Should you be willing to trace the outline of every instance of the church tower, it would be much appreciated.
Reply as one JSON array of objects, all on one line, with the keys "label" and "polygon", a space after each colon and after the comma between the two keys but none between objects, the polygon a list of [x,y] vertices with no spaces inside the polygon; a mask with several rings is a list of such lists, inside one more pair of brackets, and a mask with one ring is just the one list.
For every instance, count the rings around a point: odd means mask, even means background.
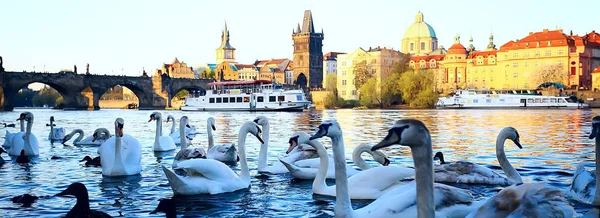
[{"label": "church tower", "polygon": [[319,33],[315,32],[313,22],[312,15],[310,10],[306,10],[304,13],[304,19],[302,25],[298,24],[296,30],[293,30],[292,38],[294,43],[293,64],[294,80],[294,84],[304,87],[308,87],[313,88],[322,86],[323,76],[323,61],[322,42],[324,38],[323,30]]},{"label": "church tower", "polygon": [[226,22],[222,33],[221,39],[222,39],[221,45],[216,49],[216,63],[217,65],[223,62],[226,62],[235,63],[235,48],[230,45],[229,41],[229,37],[230,37]]}]

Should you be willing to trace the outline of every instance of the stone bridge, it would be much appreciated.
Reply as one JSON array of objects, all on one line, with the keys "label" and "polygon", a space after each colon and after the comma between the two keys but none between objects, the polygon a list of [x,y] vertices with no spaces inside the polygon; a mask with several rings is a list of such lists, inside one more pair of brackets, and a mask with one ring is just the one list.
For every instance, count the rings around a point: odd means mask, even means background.
[{"label": "stone bridge", "polygon": [[193,90],[204,91],[208,89],[208,84],[214,80],[196,79],[172,78],[166,75],[150,77],[111,76],[107,75],[79,74],[70,72],[50,73],[28,72],[5,72],[0,67],[0,101],[1,109],[5,111],[9,111],[13,110],[13,99],[20,89],[27,87],[31,83],[43,83],[57,90],[63,96],[64,110],[95,110],[100,109],[99,104],[100,97],[108,90],[116,85],[120,85],[128,88],[136,94],[139,100],[139,109],[163,109],[171,107],[171,99],[177,93],[182,90],[192,91]]}]

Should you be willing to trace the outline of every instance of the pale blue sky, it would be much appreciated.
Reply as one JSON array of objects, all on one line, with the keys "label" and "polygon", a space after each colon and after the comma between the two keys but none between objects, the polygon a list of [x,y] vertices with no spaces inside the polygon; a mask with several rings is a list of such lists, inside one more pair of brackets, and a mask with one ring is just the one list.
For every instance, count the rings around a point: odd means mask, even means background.
[{"label": "pale blue sky", "polygon": [[126,75],[139,75],[143,66],[150,73],[165,63],[170,63],[175,57],[189,64],[215,63],[215,50],[220,44],[221,30],[226,19],[231,35],[231,43],[237,50],[237,60],[241,63],[250,63],[257,59],[282,58],[292,58],[292,30],[303,18],[304,9],[312,10],[316,31],[324,30],[325,35],[323,51],[350,52],[359,47],[387,46],[399,50],[404,31],[414,20],[415,15],[420,9],[424,14],[424,20],[434,27],[440,44],[447,48],[452,45],[454,34],[459,33],[463,44],[468,45],[468,39],[472,34],[476,48],[485,48],[491,30],[498,47],[508,41],[524,37],[531,31],[540,31],[545,28],[554,29],[557,25],[567,33],[571,30],[576,34],[584,34],[598,28],[600,0],[564,1],[490,1],[486,0],[468,1],[455,0],[423,1],[374,0],[368,1],[351,0],[319,1],[315,0],[293,1],[257,0],[184,1],[128,0],[79,1],[59,0],[4,0],[0,8],[0,54],[4,59],[6,69],[11,71],[34,70],[41,71],[44,66],[49,71],[56,72],[63,68],[72,68],[76,63],[80,72],[85,72],[85,63],[90,63],[91,73],[121,74],[121,68]]}]

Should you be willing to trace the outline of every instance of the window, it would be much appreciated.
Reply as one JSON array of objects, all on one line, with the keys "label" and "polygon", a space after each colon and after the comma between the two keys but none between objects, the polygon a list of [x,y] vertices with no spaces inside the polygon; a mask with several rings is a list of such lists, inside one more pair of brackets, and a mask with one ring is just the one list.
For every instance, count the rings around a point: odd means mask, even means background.
[{"label": "window", "polygon": [[529,67],[529,62],[527,61],[525,61],[524,64],[525,67]]},{"label": "window", "polygon": [[371,62],[371,64],[376,64],[377,62],[377,60],[376,59],[372,59]]},{"label": "window", "polygon": [[421,42],[421,50],[425,50],[425,43],[423,42]]},{"label": "window", "polygon": [[346,66],[346,61],[342,61],[342,66]]},{"label": "window", "polygon": [[435,61],[433,61],[430,63],[430,67],[433,67],[431,68],[436,67],[436,65]]},{"label": "window", "polygon": [[410,43],[410,51],[414,51],[414,43]]},{"label": "window", "polygon": [[558,55],[563,55],[564,54],[564,50],[563,49],[559,49],[558,51]]},{"label": "window", "polygon": [[249,102],[250,100],[250,98],[248,97],[244,97],[243,100],[245,102]]},{"label": "window", "polygon": [[551,50],[546,50],[545,52],[545,56],[551,56]]},{"label": "window", "polygon": [[533,56],[538,57],[540,56],[540,54],[539,49],[538,51],[535,51],[535,55]]},{"label": "window", "polygon": [[229,103],[229,98],[225,97],[222,99],[223,104],[224,103]]},{"label": "window", "polygon": [[371,72],[374,76],[376,73],[376,69],[372,69]]},{"label": "window", "polygon": [[352,95],[357,95],[357,91],[356,90],[352,90]]},{"label": "window", "polygon": [[239,103],[243,102],[242,99],[242,97],[237,97],[236,100],[236,102],[240,102]]},{"label": "window", "polygon": [[342,96],[345,96],[346,94],[346,90],[342,90]]},{"label": "window", "polygon": [[235,103],[236,101],[235,102],[235,97],[230,97],[229,102],[231,103]]},{"label": "window", "polygon": [[518,78],[518,73],[515,72],[513,75],[514,78]]},{"label": "window", "polygon": [[518,67],[518,62],[513,62],[513,67]]},{"label": "window", "polygon": [[534,61],[534,66],[537,67],[539,66],[539,62],[538,61]]},{"label": "window", "polygon": [[215,101],[215,99],[213,98],[209,98],[209,103],[214,103]]},{"label": "window", "polygon": [[513,52],[513,58],[518,58],[518,53],[517,52]]},{"label": "window", "polygon": [[342,85],[346,85],[347,84],[347,80],[342,80]]},{"label": "window", "polygon": [[269,96],[269,102],[275,102],[276,100],[276,96]]},{"label": "window", "polygon": [[257,102],[264,102],[264,97],[263,96],[259,96],[258,98],[257,96]]},{"label": "window", "polygon": [[[346,70],[342,70],[342,76],[345,76],[346,74]],[[345,63],[345,62],[344,61],[344,63]]]},{"label": "window", "polygon": [[424,63],[420,63],[420,68],[426,68],[426,64]]},{"label": "window", "polygon": [[524,52],[523,56],[525,57],[529,57],[529,52]]},{"label": "window", "polygon": [[282,101],[281,102],[285,101],[285,96],[278,96],[278,101]]},{"label": "window", "polygon": [[483,60],[479,59],[477,62],[478,66],[479,65],[483,64]]}]

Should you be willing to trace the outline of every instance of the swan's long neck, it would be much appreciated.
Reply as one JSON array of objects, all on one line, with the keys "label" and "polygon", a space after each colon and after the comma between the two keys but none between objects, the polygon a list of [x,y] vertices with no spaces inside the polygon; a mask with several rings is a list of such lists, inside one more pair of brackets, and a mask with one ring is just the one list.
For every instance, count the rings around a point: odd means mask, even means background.
[{"label": "swan's long neck", "polygon": [[76,129],[72,131],[69,135],[71,138],[74,134],[78,134],[78,136],[74,141],[74,143],[78,142],[82,140],[84,136],[84,133],[82,129]]},{"label": "swan's long neck", "polygon": [[99,133],[103,133],[105,137],[104,139],[107,139],[111,137],[110,135],[110,131],[109,133],[108,129],[104,128],[99,128]]},{"label": "swan's long neck", "polygon": [[345,156],[344,145],[342,134],[338,136],[331,137],[332,141],[332,145],[334,160],[335,171],[336,189],[336,201],[334,211],[335,217],[352,217],[353,210],[351,206],[350,198],[349,194],[347,173],[346,166]]},{"label": "swan's long neck", "polygon": [[262,144],[261,145],[259,153],[259,158],[258,169],[263,169],[267,167],[268,150],[270,126],[269,123],[264,124],[266,125],[262,125],[263,129],[262,136],[264,143]]},{"label": "swan's long neck", "polygon": [[176,122],[175,119],[172,119],[172,123],[173,121],[172,126],[170,132],[170,134],[173,134],[175,131],[176,126]]},{"label": "swan's long neck", "polygon": [[54,133],[53,129],[54,130],[53,120],[51,118],[50,120],[50,125],[51,131],[50,131],[52,135]]},{"label": "swan's long neck", "polygon": [[372,155],[373,155],[371,151],[370,150],[370,146],[367,146],[361,145],[357,147],[356,147],[354,151],[353,150],[352,158],[355,164],[363,170],[366,170],[371,168],[371,167],[361,156],[362,153],[366,152]]},{"label": "swan's long neck", "polygon": [[411,151],[415,167],[415,178],[417,190],[417,204],[418,218],[426,218],[435,217],[434,198],[433,161],[432,148],[430,140],[426,140],[423,145],[415,146],[411,146]]},{"label": "swan's long neck", "polygon": [[30,142],[30,137],[32,129],[33,122],[33,118],[31,118],[27,120],[27,127],[24,136],[24,140],[26,148],[30,149],[28,150],[32,152],[33,152],[33,148],[32,150]]},{"label": "swan's long neck", "polygon": [[596,171],[595,169],[596,175],[595,174],[596,180],[596,189],[593,201],[592,200],[592,205],[596,205],[596,206],[600,205],[600,170],[598,170],[600,165],[600,137],[596,136],[595,141],[596,161]]},{"label": "swan's long neck", "polygon": [[122,141],[122,137],[119,136],[118,131],[116,131],[117,133],[115,136],[115,155],[113,169],[111,170],[119,170],[123,168],[124,168],[123,160],[121,152],[122,151],[121,146]]},{"label": "swan's long neck", "polygon": [[161,135],[162,137],[162,119],[159,115],[158,118],[156,120],[156,130],[154,146],[159,146],[159,139]]},{"label": "swan's long neck", "polygon": [[505,144],[505,142],[508,137],[503,133],[504,134],[499,134],[496,141],[496,152],[497,158],[501,167],[509,179],[513,182],[519,184],[517,183],[522,183],[522,179],[520,175],[516,170],[510,163],[507,158],[504,150]]},{"label": "swan's long neck", "polygon": [[238,147],[239,151],[238,153],[240,160],[240,165],[241,169],[240,176],[243,180],[250,180],[250,176],[249,169],[247,163],[246,153],[245,149],[245,145],[246,137],[249,132],[247,129],[242,129],[239,134],[238,137]]},{"label": "swan's long neck", "polygon": [[187,137],[185,130],[186,126],[185,123],[181,122],[180,121],[180,126],[179,130],[180,134],[180,142],[181,150],[186,149],[187,149],[187,141],[186,137]]},{"label": "swan's long neck", "polygon": [[326,182],[327,171],[329,166],[329,161],[328,154],[325,148],[319,141],[315,140],[312,140],[307,143],[316,149],[320,159],[320,164],[315,178],[313,182],[313,193],[315,189],[316,190],[322,189],[327,187]]},{"label": "swan's long neck", "polygon": [[25,123],[23,122],[25,122],[22,118],[20,121],[20,130],[21,132],[25,132]]},{"label": "swan's long neck", "polygon": [[[213,132],[212,127],[210,122],[208,122],[207,125],[208,144],[208,149],[207,151],[211,149],[214,145]],[[183,137],[185,134],[185,131],[181,134],[184,134],[184,135],[179,134]],[[184,128],[185,129],[185,125]]]}]

